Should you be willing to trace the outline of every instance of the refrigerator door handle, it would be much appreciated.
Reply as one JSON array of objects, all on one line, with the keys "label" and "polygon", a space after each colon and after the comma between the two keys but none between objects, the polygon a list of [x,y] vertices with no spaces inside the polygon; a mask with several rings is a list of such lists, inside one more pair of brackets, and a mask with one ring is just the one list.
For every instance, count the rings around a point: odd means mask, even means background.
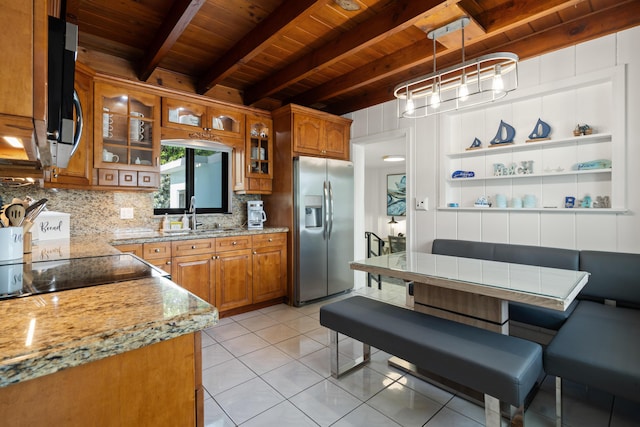
[{"label": "refrigerator door handle", "polygon": [[332,238],[331,237],[332,230],[333,226],[334,206],[334,201],[332,188],[331,183],[331,181],[328,181],[328,189],[329,201],[328,199],[329,212],[328,219],[329,217],[328,234],[328,239]]},{"label": "refrigerator door handle", "polygon": [[329,193],[327,183],[327,181],[323,181],[323,207],[324,211],[323,232],[323,239],[326,240],[328,239],[328,235],[329,213]]}]

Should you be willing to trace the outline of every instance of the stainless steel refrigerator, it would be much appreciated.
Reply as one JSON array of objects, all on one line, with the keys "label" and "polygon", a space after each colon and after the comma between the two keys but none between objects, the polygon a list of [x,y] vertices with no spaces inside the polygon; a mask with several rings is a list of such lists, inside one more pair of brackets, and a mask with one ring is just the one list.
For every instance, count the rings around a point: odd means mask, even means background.
[{"label": "stainless steel refrigerator", "polygon": [[353,166],[351,162],[338,160],[309,157],[294,158],[294,248],[298,248],[295,254],[294,283],[294,304],[298,306],[310,301],[347,291],[353,288],[353,272],[349,267],[349,261],[353,260],[354,247],[353,226],[354,193],[353,184]]}]

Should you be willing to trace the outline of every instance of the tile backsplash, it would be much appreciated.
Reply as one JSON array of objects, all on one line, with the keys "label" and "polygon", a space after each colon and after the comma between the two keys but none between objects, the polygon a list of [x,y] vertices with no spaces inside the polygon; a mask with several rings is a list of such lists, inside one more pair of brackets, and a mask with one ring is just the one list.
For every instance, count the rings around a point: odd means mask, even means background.
[{"label": "tile backsplash", "polygon": [[[97,234],[106,234],[114,232],[139,231],[143,229],[159,229],[162,216],[153,216],[153,193],[139,192],[127,192],[50,189],[32,187],[0,188],[0,196],[5,204],[16,198],[24,199],[27,195],[37,200],[43,198],[48,198],[47,209],[53,211],[65,212],[71,214],[71,236],[79,236]],[[247,220],[246,207],[246,202],[250,200],[259,200],[260,196],[250,195],[238,195],[234,194],[232,198],[232,214],[198,214],[198,221],[203,223],[203,227],[213,227],[216,222],[223,227],[239,227],[245,225]],[[120,208],[134,208],[134,219],[120,219]]]}]

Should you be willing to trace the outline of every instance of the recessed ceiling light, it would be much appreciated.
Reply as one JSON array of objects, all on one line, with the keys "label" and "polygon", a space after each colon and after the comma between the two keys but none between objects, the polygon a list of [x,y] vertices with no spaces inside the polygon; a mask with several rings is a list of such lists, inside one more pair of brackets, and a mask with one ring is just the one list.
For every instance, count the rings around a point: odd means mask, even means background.
[{"label": "recessed ceiling light", "polygon": [[384,156],[383,157],[383,161],[390,162],[398,162],[406,160],[404,159],[406,158],[402,155],[386,155]]},{"label": "recessed ceiling light", "polygon": [[4,137],[4,138],[6,142],[10,144],[12,147],[17,148],[24,148],[24,146],[19,138],[7,136]]},{"label": "recessed ceiling light", "polygon": [[342,8],[347,11],[355,11],[360,9],[360,5],[353,0],[334,0],[334,3],[341,7]]}]

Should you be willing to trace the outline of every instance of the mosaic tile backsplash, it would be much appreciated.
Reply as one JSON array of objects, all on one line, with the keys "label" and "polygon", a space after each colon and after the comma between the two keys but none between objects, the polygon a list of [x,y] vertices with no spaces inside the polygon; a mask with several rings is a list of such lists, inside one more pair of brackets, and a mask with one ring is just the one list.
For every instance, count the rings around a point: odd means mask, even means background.
[{"label": "mosaic tile backsplash", "polygon": [[[153,216],[153,193],[141,192],[128,192],[46,189],[31,186],[16,188],[0,188],[0,196],[5,204],[15,198],[24,199],[27,195],[36,200],[43,198],[48,198],[47,210],[69,213],[71,224],[71,236],[77,236],[127,232],[148,229],[155,230],[159,229],[162,216]],[[234,194],[232,198],[232,214],[198,214],[198,221],[203,223],[203,228],[212,228],[217,224],[224,228],[231,228],[245,226],[247,221],[246,202],[252,200],[260,200],[260,196],[252,195],[238,195]],[[134,208],[134,219],[120,219],[120,208]],[[171,219],[178,219],[178,216],[170,216]]]}]

